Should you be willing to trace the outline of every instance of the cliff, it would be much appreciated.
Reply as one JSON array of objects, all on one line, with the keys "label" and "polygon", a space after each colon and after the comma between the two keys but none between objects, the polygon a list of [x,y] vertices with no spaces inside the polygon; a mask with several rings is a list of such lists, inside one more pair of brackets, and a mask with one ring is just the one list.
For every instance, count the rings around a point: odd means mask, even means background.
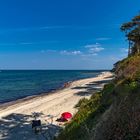
[{"label": "cliff", "polygon": [[[116,63],[113,70],[115,77],[110,83],[106,85],[102,91],[92,95],[91,99],[87,100],[87,99],[80,100],[77,106],[79,109],[78,113],[74,117],[70,124],[67,125],[64,131],[63,130],[57,139],[60,140],[136,140],[140,139],[140,53],[135,51],[135,53],[133,53],[126,58]],[[135,48],[135,42],[133,42],[134,46],[130,46]],[[139,25],[138,28],[140,29]]]}]

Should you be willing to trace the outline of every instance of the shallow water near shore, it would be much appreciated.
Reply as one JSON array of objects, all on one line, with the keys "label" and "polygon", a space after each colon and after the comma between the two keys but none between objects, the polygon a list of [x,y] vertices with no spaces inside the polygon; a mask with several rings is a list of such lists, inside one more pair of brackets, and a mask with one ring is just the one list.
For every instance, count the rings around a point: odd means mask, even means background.
[{"label": "shallow water near shore", "polygon": [[25,97],[36,95],[46,92],[49,92],[63,87],[64,83],[75,80],[93,77],[97,76],[97,75],[106,70],[4,70],[0,72],[0,81],[0,103],[11,101]]}]

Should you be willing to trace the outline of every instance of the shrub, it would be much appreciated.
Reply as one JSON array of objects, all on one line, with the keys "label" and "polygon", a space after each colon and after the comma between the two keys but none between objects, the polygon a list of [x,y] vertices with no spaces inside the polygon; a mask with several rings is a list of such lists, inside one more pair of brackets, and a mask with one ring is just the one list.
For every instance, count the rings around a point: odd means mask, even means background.
[{"label": "shrub", "polygon": [[82,98],[84,99],[80,99],[79,102],[74,106],[77,108],[84,106],[88,103],[89,100],[86,98]]}]

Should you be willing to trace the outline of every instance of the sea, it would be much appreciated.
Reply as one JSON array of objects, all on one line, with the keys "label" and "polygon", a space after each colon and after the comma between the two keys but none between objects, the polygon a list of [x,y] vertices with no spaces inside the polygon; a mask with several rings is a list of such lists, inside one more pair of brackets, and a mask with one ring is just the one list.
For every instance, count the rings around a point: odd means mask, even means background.
[{"label": "sea", "polygon": [[7,102],[12,101],[26,97],[30,96],[37,95],[44,93],[49,93],[52,91],[62,88],[64,84],[68,82],[86,78],[94,77],[105,71],[106,70],[1,70],[0,73],[0,104]]}]

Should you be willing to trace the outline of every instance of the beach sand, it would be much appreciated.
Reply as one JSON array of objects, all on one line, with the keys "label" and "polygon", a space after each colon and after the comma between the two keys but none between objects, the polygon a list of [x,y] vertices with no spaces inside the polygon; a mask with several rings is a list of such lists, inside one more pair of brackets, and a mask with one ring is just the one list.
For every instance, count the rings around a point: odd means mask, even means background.
[{"label": "beach sand", "polygon": [[[91,94],[98,90],[102,89],[105,83],[112,79],[112,73],[108,72],[104,72],[96,77],[79,80],[73,82],[67,87],[61,90],[59,90],[53,93],[48,95],[44,95],[36,96],[32,98],[19,100],[11,103],[0,105],[0,139],[9,140],[39,140],[52,139],[55,134],[56,136],[60,129],[61,129],[65,126],[61,123],[56,121],[56,119],[60,117],[63,112],[70,112],[74,115],[77,111],[78,110],[74,107],[78,102],[81,98],[90,98]],[[39,119],[41,120],[42,124],[42,133],[36,135],[32,129],[31,124],[32,119],[33,121],[32,113],[36,112],[40,115]]]}]

